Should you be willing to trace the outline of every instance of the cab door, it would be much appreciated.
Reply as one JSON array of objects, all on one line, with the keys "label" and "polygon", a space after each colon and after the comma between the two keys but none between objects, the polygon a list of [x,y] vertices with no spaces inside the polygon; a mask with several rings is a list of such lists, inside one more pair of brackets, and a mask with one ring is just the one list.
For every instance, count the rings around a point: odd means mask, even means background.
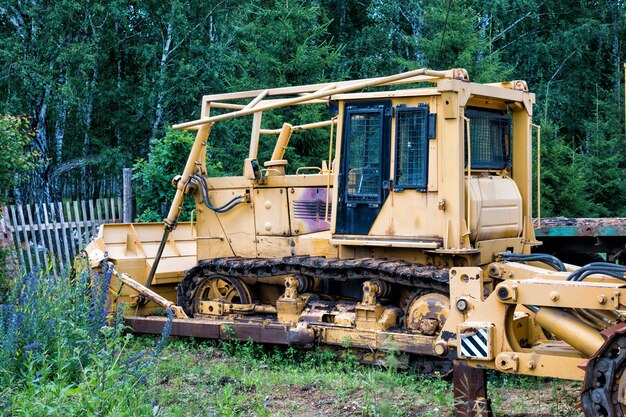
[{"label": "cab door", "polygon": [[371,102],[347,103],[344,112],[344,125],[342,135],[342,149],[339,178],[338,201],[336,228],[336,234],[367,235],[382,207],[389,193],[390,185],[390,142],[392,107],[391,100]]}]

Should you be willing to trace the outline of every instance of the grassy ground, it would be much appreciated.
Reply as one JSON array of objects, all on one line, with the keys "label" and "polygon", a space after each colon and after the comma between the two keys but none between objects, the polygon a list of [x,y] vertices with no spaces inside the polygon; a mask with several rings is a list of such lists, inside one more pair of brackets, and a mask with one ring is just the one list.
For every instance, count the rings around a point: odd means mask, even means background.
[{"label": "grassy ground", "polygon": [[[221,343],[172,340],[165,349],[155,371],[153,393],[159,415],[170,416],[445,416],[451,416],[453,401],[451,384],[438,377],[361,365],[352,360],[338,360],[332,353],[319,350],[303,353],[288,349],[266,352],[262,346],[251,343]],[[579,416],[581,412],[574,408],[580,387],[579,383],[492,374],[489,388],[495,414],[501,416]]]},{"label": "grassy ground", "polygon": [[[109,270],[102,274],[90,275],[87,271],[55,277],[42,274],[12,278],[0,301],[0,416],[239,416],[369,416],[451,416],[453,401],[451,384],[440,378],[395,370],[398,359],[391,355],[385,360],[389,368],[359,365],[350,354],[339,359],[331,352],[321,349],[301,351],[268,347],[249,342],[228,341],[222,342],[167,339],[171,320],[161,337],[136,337],[125,333],[120,317],[115,318],[116,326],[105,325],[108,311],[104,308],[110,274]],[[489,388],[496,415],[539,416],[576,416],[581,414],[574,407],[581,384],[493,374]]]}]

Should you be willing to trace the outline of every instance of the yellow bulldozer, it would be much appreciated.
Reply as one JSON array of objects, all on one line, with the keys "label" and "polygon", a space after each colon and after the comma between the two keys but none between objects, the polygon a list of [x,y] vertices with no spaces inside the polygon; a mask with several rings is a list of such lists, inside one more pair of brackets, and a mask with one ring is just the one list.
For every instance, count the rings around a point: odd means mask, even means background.
[{"label": "yellow bulldozer", "polygon": [[[401,353],[431,370],[453,370],[457,415],[491,415],[484,370],[584,381],[580,401],[587,416],[622,416],[626,408],[626,328],[623,323],[626,306],[625,267],[601,262],[580,267],[563,263],[553,256],[530,252],[541,243],[535,240],[532,218],[532,150],[534,97],[523,80],[488,84],[473,83],[464,69],[440,71],[421,69],[384,77],[203,96],[199,119],[173,126],[197,132],[183,172],[171,181],[176,190],[165,224],[105,224],[86,249],[93,269],[105,262],[114,269],[109,295],[113,308],[125,304],[126,323],[137,333],[160,333],[167,308],[175,314],[171,334],[204,338],[235,338],[304,348],[319,345],[354,351],[363,362],[381,361],[391,350]],[[238,118],[250,121],[249,155],[243,162],[241,177],[208,177],[206,148],[213,125]],[[317,167],[290,168],[284,154],[292,136],[306,129],[323,129],[328,136],[328,158]],[[325,106],[324,119],[316,121],[284,120],[281,126],[264,126],[262,114],[289,115],[293,106]],[[186,196],[196,200],[189,222],[178,222]],[[273,154],[268,161],[259,161],[259,144],[266,146],[273,140]]]}]

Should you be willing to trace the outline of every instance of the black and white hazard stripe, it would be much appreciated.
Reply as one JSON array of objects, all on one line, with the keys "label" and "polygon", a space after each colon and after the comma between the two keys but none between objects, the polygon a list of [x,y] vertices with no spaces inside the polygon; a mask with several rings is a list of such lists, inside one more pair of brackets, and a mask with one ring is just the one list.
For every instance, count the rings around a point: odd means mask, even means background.
[{"label": "black and white hazard stripe", "polygon": [[489,359],[488,336],[488,332],[486,328],[479,328],[477,332],[471,335],[461,335],[460,344],[460,349],[462,357],[472,358]]}]

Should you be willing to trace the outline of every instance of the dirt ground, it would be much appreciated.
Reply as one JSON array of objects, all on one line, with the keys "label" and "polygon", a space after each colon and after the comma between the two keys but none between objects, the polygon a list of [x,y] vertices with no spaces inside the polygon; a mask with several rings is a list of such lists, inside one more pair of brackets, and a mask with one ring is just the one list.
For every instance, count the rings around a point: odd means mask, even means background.
[{"label": "dirt ground", "polygon": [[[499,416],[526,417],[582,416],[582,412],[576,408],[572,400],[577,400],[577,393],[568,382],[549,383],[541,389],[516,388],[498,389],[493,393],[497,396],[492,398],[494,415]],[[347,399],[338,399],[332,393],[320,391],[313,385],[290,385],[286,391],[267,397],[267,404],[271,415],[276,415],[322,417],[345,417],[370,415],[363,412],[367,394],[360,390],[355,392]],[[451,406],[435,406],[428,403],[428,398],[419,398],[413,397],[408,393],[399,393],[392,401],[394,403],[409,404],[413,401],[413,405],[403,410],[403,414],[409,416],[451,416],[453,411]]]}]

